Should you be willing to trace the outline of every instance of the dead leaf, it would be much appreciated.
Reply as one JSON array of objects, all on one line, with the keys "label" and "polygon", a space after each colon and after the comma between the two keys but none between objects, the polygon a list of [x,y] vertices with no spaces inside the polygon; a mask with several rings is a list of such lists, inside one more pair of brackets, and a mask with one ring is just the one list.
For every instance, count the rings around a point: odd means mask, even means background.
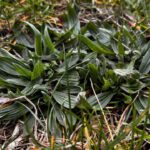
[{"label": "dead leaf", "polygon": [[19,3],[20,5],[24,4],[26,0],[20,0]]},{"label": "dead leaf", "polygon": [[62,24],[59,18],[58,17],[50,16],[49,17],[50,23],[60,26],[62,26]]},{"label": "dead leaf", "polygon": [[11,102],[12,101],[8,98],[0,97],[0,108],[3,108],[8,106]]},{"label": "dead leaf", "polygon": [[25,97],[23,96],[21,96],[16,98],[10,99],[11,98],[0,97],[0,108],[3,108],[9,105],[13,102],[17,100],[21,100]]},{"label": "dead leaf", "polygon": [[22,136],[18,134],[20,134],[20,127],[18,123],[15,127],[15,128],[12,134],[11,139],[15,139],[8,145],[7,149],[10,150],[15,150],[15,149],[19,144],[21,140],[22,142]]},{"label": "dead leaf", "polygon": [[136,22],[128,22],[129,24],[129,26],[134,27],[136,27]]},{"label": "dead leaf", "polygon": [[53,134],[50,139],[50,145],[51,149],[54,149],[55,140],[55,136]]},{"label": "dead leaf", "polygon": [[0,105],[5,104],[11,101],[10,100],[9,98],[8,98],[0,97]]},{"label": "dead leaf", "polygon": [[27,15],[22,15],[20,19],[21,21],[25,21],[30,17]]}]

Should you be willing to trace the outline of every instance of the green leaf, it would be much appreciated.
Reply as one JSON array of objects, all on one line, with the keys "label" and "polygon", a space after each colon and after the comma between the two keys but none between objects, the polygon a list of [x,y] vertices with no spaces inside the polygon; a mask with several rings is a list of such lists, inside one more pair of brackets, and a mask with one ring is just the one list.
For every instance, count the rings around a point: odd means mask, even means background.
[{"label": "green leaf", "polygon": [[87,110],[92,109],[91,105],[89,104],[85,97],[85,95],[81,96],[83,95],[81,94],[85,92],[80,92],[78,96],[79,96],[79,104],[78,102],[77,106],[79,109],[83,109],[87,111]]},{"label": "green leaf", "polygon": [[[98,94],[97,95],[97,96],[102,107],[102,108],[106,107],[106,105],[110,102],[112,98],[115,94],[116,93],[110,92],[106,92]],[[88,103],[95,109],[100,110],[100,107],[98,103],[96,98],[94,97],[96,96],[90,96],[87,100]]]},{"label": "green leaf", "polygon": [[63,19],[65,23],[65,24],[69,30],[70,29],[73,28],[74,30],[72,31],[76,34],[78,34],[80,30],[80,25],[77,9],[79,8],[76,8],[76,6],[72,4],[69,3],[67,7],[67,14],[66,12],[63,16]]},{"label": "green leaf", "polygon": [[[150,140],[150,135],[145,131],[143,131],[143,130],[136,127],[134,129],[137,134],[143,136],[143,140],[144,139]],[[143,133],[144,133],[144,134],[143,135]]]},{"label": "green leaf", "polygon": [[132,69],[127,69],[129,68],[125,69],[114,69],[114,71],[117,75],[124,76],[125,76],[135,73]]},{"label": "green leaf", "polygon": [[[134,119],[131,124],[132,127],[135,127],[142,122],[145,118],[146,116],[148,119],[149,121],[150,119],[149,115],[148,117],[147,116],[147,114],[149,114],[150,106],[149,108],[149,104],[143,111],[140,107],[140,113],[139,111],[140,115],[139,114],[138,118]],[[135,107],[136,107],[136,106],[135,105]]]},{"label": "green leaf", "polygon": [[29,136],[33,131],[33,130],[35,123],[35,117],[34,116],[30,114],[31,115],[26,116],[23,127],[23,135],[25,136]]},{"label": "green leaf", "polygon": [[19,37],[18,35],[17,38],[17,43],[22,45],[26,47],[33,48],[34,48],[34,43],[32,39],[30,39],[32,38],[28,36],[30,35],[24,33],[20,33]]},{"label": "green leaf", "polygon": [[112,84],[111,83],[108,79],[103,78],[103,83],[104,81],[102,89],[105,90],[106,90],[111,87]]},{"label": "green leaf", "polygon": [[98,66],[95,64],[93,64],[89,63],[88,65],[88,69],[92,78],[93,81],[97,82],[97,81],[99,77]]},{"label": "green leaf", "polygon": [[12,54],[8,51],[4,49],[0,48],[0,56],[2,57],[3,55],[3,58],[8,58],[6,59],[12,60],[17,63],[22,63],[21,60],[14,55]]},{"label": "green leaf", "polygon": [[111,39],[113,35],[113,32],[112,31],[105,28],[99,28],[99,34],[97,35],[98,37],[98,41],[103,44],[103,45],[108,46],[110,45]]},{"label": "green leaf", "polygon": [[39,84],[35,84],[33,87],[33,90],[38,90],[42,92],[43,91],[48,92],[48,86],[47,86],[43,84],[44,85]]},{"label": "green leaf", "polygon": [[140,65],[139,70],[141,73],[145,73],[145,74],[150,72],[150,50],[148,49],[144,56],[143,55],[142,61]]},{"label": "green leaf", "polygon": [[68,66],[67,66],[69,70],[72,66],[73,68],[73,64],[74,65],[78,62],[79,58],[80,57],[76,54],[73,55],[68,58],[61,64],[57,70],[58,73],[65,72],[66,70],[66,62]]},{"label": "green leaf", "polygon": [[13,65],[13,61],[10,63],[9,59],[5,58],[0,56],[0,70],[3,72],[7,73],[11,75],[18,76],[19,74],[15,71],[15,67]]},{"label": "green leaf", "polygon": [[[55,91],[56,92],[52,93],[53,98],[55,99],[57,103],[66,108],[70,108],[70,103],[71,105],[71,109],[73,109],[77,104],[78,103],[77,96],[71,95],[69,97],[67,93],[66,93]],[[69,99],[70,97],[70,101]]]},{"label": "green leaf", "polygon": [[16,71],[21,75],[28,78],[31,78],[31,71],[19,65],[15,64],[14,66]]},{"label": "green leaf", "polygon": [[54,107],[54,111],[56,115],[56,117],[59,122],[62,126],[66,127],[67,122],[66,121],[65,115],[62,108],[62,111],[61,108],[57,105],[56,104],[52,107]]},{"label": "green leaf", "polygon": [[22,95],[31,95],[37,91],[37,89],[35,89],[35,86],[40,84],[40,81],[38,80],[34,80],[32,81],[25,85],[27,86],[21,91]]},{"label": "green leaf", "polygon": [[124,55],[125,53],[123,45],[121,41],[119,39],[118,43],[118,47],[119,55]]},{"label": "green leaf", "polygon": [[41,61],[37,61],[37,62],[34,67],[31,78],[31,80],[33,80],[41,76],[44,70],[44,66]]},{"label": "green leaf", "polygon": [[95,36],[99,31],[98,28],[93,22],[89,22],[88,24],[87,22],[87,25],[82,27],[81,32],[83,34],[84,34],[88,31],[93,35]]},{"label": "green leaf", "polygon": [[56,51],[55,50],[55,47],[51,40],[51,39],[48,32],[48,28],[46,26],[44,32],[44,37],[46,45],[51,51],[52,52]]},{"label": "green leaf", "polygon": [[136,80],[132,82],[128,82],[126,83],[121,85],[121,89],[130,94],[132,94],[136,93],[141,90],[141,89],[145,87],[145,84],[137,80]]},{"label": "green leaf", "polygon": [[67,86],[63,88],[62,92],[67,93],[68,91],[68,87],[69,89],[70,94],[74,94],[72,95],[80,93],[82,90],[83,89],[79,86]]},{"label": "green leaf", "polygon": [[132,97],[124,93],[121,94],[124,96],[125,100],[123,101],[127,104],[130,104],[132,101]]},{"label": "green leaf", "polygon": [[92,52],[92,53],[87,54],[82,61],[83,62],[92,61],[90,60],[95,60],[97,57],[97,53],[96,52]]},{"label": "green leaf", "polygon": [[[3,120],[10,120],[8,121],[13,120],[14,120],[20,117],[21,116],[22,116],[28,112],[28,110],[20,105],[21,104],[15,103],[12,104],[6,107],[0,109],[0,119]],[[32,106],[27,106],[30,107]]]},{"label": "green leaf", "polygon": [[1,88],[4,87],[2,88],[7,87],[7,88],[11,87],[15,88],[15,86],[6,82],[5,79],[4,79],[0,77],[0,86]]},{"label": "green leaf", "polygon": [[69,40],[71,38],[74,28],[72,28],[66,32],[62,34],[56,42],[57,47],[59,44],[65,43],[64,42]]},{"label": "green leaf", "polygon": [[134,69],[134,61],[131,61],[131,63],[127,65],[126,69],[122,68],[124,69],[114,69],[114,71],[117,75],[124,76],[125,76],[136,73],[138,72],[132,69]]},{"label": "green leaf", "polygon": [[25,22],[26,24],[30,26],[33,31],[35,35],[35,43],[34,41],[35,45],[35,51],[37,55],[41,56],[43,54],[42,45],[42,36],[40,32],[35,26],[28,22]]},{"label": "green leaf", "polygon": [[101,54],[112,55],[114,54],[113,51],[111,51],[107,49],[105,49],[100,46],[96,43],[92,41],[88,38],[82,35],[79,35],[79,37],[80,41],[84,43],[86,45],[93,51]]},{"label": "green leaf", "polygon": [[76,124],[77,120],[77,116],[73,111],[69,110],[66,109],[65,114],[68,124],[70,127],[71,125],[74,126]]},{"label": "green leaf", "polygon": [[75,86],[79,84],[79,81],[80,77],[77,71],[71,71],[67,73],[66,73],[61,80],[60,83],[67,86]]},{"label": "green leaf", "polygon": [[134,34],[131,33],[133,32],[129,32],[129,31],[124,25],[123,30],[123,34],[127,36],[125,37],[130,39],[128,40],[133,43],[131,44],[135,44],[135,39]]},{"label": "green leaf", "polygon": [[140,95],[136,101],[135,100],[134,105],[138,113],[141,114],[148,106],[148,98],[143,97],[145,96]]},{"label": "green leaf", "polygon": [[56,137],[60,138],[62,134],[58,123],[57,123],[55,111],[54,112],[53,106],[49,114],[48,119],[48,132],[52,133],[50,134]]},{"label": "green leaf", "polygon": [[6,82],[10,84],[14,85],[18,86],[16,85],[21,86],[25,86],[30,82],[19,78],[9,78],[5,80]]}]

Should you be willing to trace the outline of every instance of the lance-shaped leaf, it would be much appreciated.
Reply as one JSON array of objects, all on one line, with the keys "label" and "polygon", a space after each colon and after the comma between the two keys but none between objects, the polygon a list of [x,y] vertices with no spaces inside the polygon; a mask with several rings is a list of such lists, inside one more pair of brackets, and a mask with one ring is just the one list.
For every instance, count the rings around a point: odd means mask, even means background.
[{"label": "lance-shaped leaf", "polygon": [[4,81],[11,85],[22,86],[26,86],[29,82],[26,80],[24,80],[20,78],[9,78]]},{"label": "lance-shaped leaf", "polygon": [[79,81],[80,77],[77,71],[71,71],[73,72],[69,72],[64,75],[60,82],[62,84],[68,86],[75,86],[79,84]]},{"label": "lance-shaped leaf", "polygon": [[102,54],[113,55],[114,54],[113,51],[112,51],[100,46],[99,44],[94,42],[88,38],[82,35],[79,35],[79,40],[89,47],[89,49],[90,49],[95,52]]},{"label": "lance-shaped leaf", "polygon": [[35,51],[37,55],[41,56],[43,54],[42,45],[42,36],[40,32],[35,26],[28,22],[24,22],[27,24],[31,27],[35,35],[35,43],[34,41],[35,45]]},{"label": "lance-shaped leaf", "polygon": [[148,50],[145,54],[142,59],[142,61],[140,65],[139,69],[141,73],[145,73],[145,74],[150,72],[150,49],[148,49]]},{"label": "lance-shaped leaf", "polygon": [[15,64],[14,66],[16,70],[16,72],[17,72],[22,76],[29,78],[31,77],[31,71],[28,69],[19,65]]},{"label": "lance-shaped leaf", "polygon": [[143,113],[141,112],[144,111],[148,106],[148,98],[144,97],[145,96],[140,95],[138,99],[134,102],[134,105],[139,114]]},{"label": "lance-shaped leaf", "polygon": [[78,11],[76,5],[74,5],[68,4],[67,11],[68,12],[64,14],[63,17],[64,22],[68,29],[74,28],[74,31],[72,31],[76,34],[78,34],[80,30],[80,24],[78,15]]},{"label": "lance-shaped leaf", "polygon": [[44,37],[46,45],[51,51],[52,52],[56,51],[55,50],[55,47],[51,40],[51,39],[49,35],[48,28],[46,26],[44,32]]},{"label": "lance-shaped leaf", "polygon": [[34,67],[31,78],[33,80],[39,77],[40,77],[44,70],[44,67],[41,61],[37,61],[37,62]]},{"label": "lance-shaped leaf", "polygon": [[73,109],[77,104],[78,103],[77,96],[71,95],[69,97],[68,93],[58,92],[60,91],[54,91],[56,92],[52,93],[53,98],[55,99],[57,103],[64,107]]},{"label": "lance-shaped leaf", "polygon": [[124,76],[132,74],[137,73],[137,71],[132,69],[134,69],[134,61],[131,61],[129,65],[126,66],[128,67],[119,69],[114,69],[114,71],[117,75]]},{"label": "lance-shaped leaf", "polygon": [[0,71],[3,72],[7,73],[8,74],[16,76],[19,75],[15,70],[15,67],[13,66],[13,62],[10,63],[9,58],[7,59],[8,58],[4,58],[0,56]]},{"label": "lance-shaped leaf", "polygon": [[68,70],[69,69],[78,62],[79,58],[80,57],[76,54],[73,55],[68,58],[61,64],[57,70],[59,73],[67,71],[66,70],[66,62],[68,66]]},{"label": "lance-shaped leaf", "polygon": [[122,84],[120,88],[126,92],[130,94],[133,94],[138,92],[145,87],[145,84],[137,80],[133,81],[135,82],[128,82],[124,84]]},{"label": "lance-shaped leaf", "polygon": [[56,43],[56,46],[58,46],[58,45],[63,43],[64,42],[68,41],[71,37],[73,34],[73,32],[74,28],[72,28],[70,29],[64,33],[60,36]]},{"label": "lance-shaped leaf", "polygon": [[59,127],[59,123],[58,125],[57,120],[55,112],[53,108],[53,106],[49,114],[48,119],[48,130],[53,136],[57,137],[61,137],[61,133],[62,135],[60,128]]},{"label": "lance-shaped leaf", "polygon": [[[22,116],[28,112],[28,110],[17,103],[14,103],[10,105],[0,109],[0,121],[1,119],[4,120],[13,120],[19,118],[21,116]],[[31,109],[31,106],[27,106],[30,107]]]},{"label": "lance-shaped leaf", "polygon": [[34,48],[34,42],[32,38],[31,40],[31,38],[28,34],[22,33],[20,33],[16,40],[18,41],[16,42],[26,47],[33,48]]},{"label": "lance-shaped leaf", "polygon": [[101,109],[99,105],[100,102],[100,104],[102,108],[106,107],[106,105],[110,102],[112,98],[115,94],[116,93],[110,92],[105,92],[103,93],[97,94],[97,95],[99,102],[98,102],[95,96],[90,96],[87,100],[90,105],[94,108],[98,110],[100,110]]}]

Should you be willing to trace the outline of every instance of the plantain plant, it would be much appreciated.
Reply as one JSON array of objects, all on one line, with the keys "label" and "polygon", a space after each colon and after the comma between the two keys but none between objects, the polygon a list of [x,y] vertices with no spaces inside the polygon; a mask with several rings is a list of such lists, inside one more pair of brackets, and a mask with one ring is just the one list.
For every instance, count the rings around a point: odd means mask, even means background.
[{"label": "plantain plant", "polygon": [[[11,45],[11,50],[7,51],[1,47],[0,52],[0,94],[1,98],[9,98],[8,102],[0,108],[0,118],[2,121],[22,119],[32,115],[38,122],[40,126],[47,129],[48,136],[54,136],[61,139],[64,131],[67,139],[69,139],[78,124],[82,124],[85,128],[88,124],[85,125],[85,120],[88,122],[87,118],[93,115],[93,114],[103,112],[107,106],[111,106],[119,111],[127,106],[129,107],[124,121],[128,124],[134,124],[138,129],[138,125],[144,125],[146,119],[146,124],[150,123],[149,117],[145,116],[141,118],[143,114],[149,114],[149,102],[148,93],[150,85],[150,58],[149,42],[144,39],[144,35],[124,26],[119,29],[108,25],[101,25],[90,22],[83,26],[80,25],[78,9],[71,5],[68,5],[68,12],[63,16],[66,24],[65,29],[57,30],[46,24],[42,26],[36,27],[32,24],[28,22],[24,22],[27,26],[27,33],[21,32],[16,36],[17,44],[15,45]],[[104,135],[106,149],[115,147],[115,145],[123,139],[129,133],[123,132],[119,129],[120,134],[109,144]],[[132,121],[132,112],[137,111],[134,119],[138,121]],[[47,124],[43,123],[45,118],[47,118]],[[144,138],[149,138],[148,136],[144,136]],[[80,135],[79,139],[83,136],[79,134]]]}]

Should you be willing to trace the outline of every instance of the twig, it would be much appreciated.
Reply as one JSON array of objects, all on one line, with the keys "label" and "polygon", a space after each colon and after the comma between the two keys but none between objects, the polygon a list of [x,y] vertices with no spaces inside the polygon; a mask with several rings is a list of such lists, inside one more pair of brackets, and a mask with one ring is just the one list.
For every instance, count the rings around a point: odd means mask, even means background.
[{"label": "twig", "polygon": [[10,102],[15,102],[13,101],[24,99],[32,105],[35,111],[35,113],[33,113],[31,109],[30,109],[25,105],[23,103],[19,103],[21,104],[31,112],[31,113],[35,118],[35,137],[37,140],[37,120],[44,129],[44,125],[43,125],[38,117],[38,112],[36,107],[32,101],[30,100],[25,96],[21,96],[13,99],[10,99],[9,103]]},{"label": "twig", "polygon": [[101,104],[98,98],[94,89],[93,83],[91,79],[90,80],[92,89],[94,93],[96,99],[98,103],[103,116],[107,127],[110,134],[110,137],[113,142],[113,136],[110,128],[107,120],[105,115]]}]

